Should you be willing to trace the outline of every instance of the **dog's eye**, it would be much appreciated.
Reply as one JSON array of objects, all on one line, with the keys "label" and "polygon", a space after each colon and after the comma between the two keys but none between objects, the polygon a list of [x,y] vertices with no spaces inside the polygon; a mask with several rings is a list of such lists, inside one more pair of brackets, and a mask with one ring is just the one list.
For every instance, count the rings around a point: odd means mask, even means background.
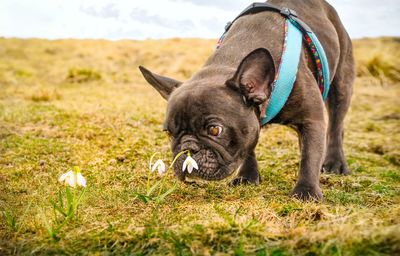
[{"label": "dog's eye", "polygon": [[222,127],[218,126],[209,126],[208,129],[208,134],[212,136],[216,136],[220,135],[222,131]]}]

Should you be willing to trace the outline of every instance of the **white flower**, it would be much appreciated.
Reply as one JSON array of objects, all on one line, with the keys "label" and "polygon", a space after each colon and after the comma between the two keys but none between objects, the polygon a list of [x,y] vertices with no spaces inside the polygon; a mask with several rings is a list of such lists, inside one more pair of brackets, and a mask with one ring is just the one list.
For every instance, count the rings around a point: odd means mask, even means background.
[{"label": "white flower", "polygon": [[85,179],[79,171],[73,171],[71,170],[61,175],[58,180],[66,185],[70,185],[68,186],[73,187],[79,186],[86,187],[86,181]]},{"label": "white flower", "polygon": [[160,159],[155,162],[155,163],[152,167],[151,172],[153,172],[157,169],[159,175],[162,175],[166,170],[166,168],[164,162]]},{"label": "white flower", "polygon": [[186,169],[187,168],[188,173],[192,173],[193,169],[193,168],[197,170],[198,170],[198,166],[196,162],[191,156],[187,156],[187,157],[184,162],[182,168],[183,173]]}]

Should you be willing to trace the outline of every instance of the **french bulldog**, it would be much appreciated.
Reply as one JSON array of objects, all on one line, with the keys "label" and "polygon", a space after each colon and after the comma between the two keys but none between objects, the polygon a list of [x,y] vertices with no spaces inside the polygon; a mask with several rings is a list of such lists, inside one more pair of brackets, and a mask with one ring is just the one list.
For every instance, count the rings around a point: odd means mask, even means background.
[{"label": "french bulldog", "polygon": [[[232,25],[219,49],[214,51],[202,68],[187,81],[182,82],[153,73],[141,66],[139,67],[145,79],[168,101],[164,128],[171,136],[171,147],[174,155],[187,149],[198,164],[199,168],[191,173],[181,170],[185,156],[179,157],[174,166],[176,176],[182,181],[187,177],[208,180],[219,180],[229,177],[236,171],[237,175],[231,182],[232,185],[248,184],[260,184],[260,178],[255,151],[261,129],[259,121],[267,105],[271,90],[271,85],[274,80],[280,60],[284,38],[284,17],[274,12],[261,12],[241,17]],[[271,0],[267,2],[279,7],[286,7],[296,11],[298,17],[311,27],[323,46],[328,58],[331,82],[328,98],[324,104],[316,79],[317,70],[310,51],[304,42],[295,84],[289,97],[281,111],[270,123],[286,125],[296,130],[298,134],[301,153],[299,176],[291,195],[304,200],[321,200],[322,196],[319,181],[321,171],[338,174],[348,174],[349,170],[343,152],[343,121],[350,104],[354,77],[354,64],[351,41],[334,8],[323,0]],[[324,117],[324,106],[327,107],[329,119],[328,125]]]}]

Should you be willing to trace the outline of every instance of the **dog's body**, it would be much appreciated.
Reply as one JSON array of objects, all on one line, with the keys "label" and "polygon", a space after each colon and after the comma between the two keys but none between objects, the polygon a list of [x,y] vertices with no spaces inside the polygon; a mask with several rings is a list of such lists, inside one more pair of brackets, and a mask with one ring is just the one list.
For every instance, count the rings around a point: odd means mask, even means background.
[{"label": "dog's body", "polygon": [[[191,151],[192,156],[199,164],[199,170],[190,174],[181,171],[182,161],[181,157],[176,164],[176,174],[181,180],[187,176],[213,180],[222,179],[232,174],[235,169],[239,168],[238,176],[231,184],[251,183],[257,184],[260,180],[254,149],[258,141],[260,112],[268,103],[268,98],[271,92],[271,84],[275,76],[282,52],[284,19],[279,13],[269,12],[261,12],[256,14],[243,16],[234,23],[226,35],[220,48],[214,52],[203,67],[189,80],[183,83],[154,74],[141,67],[141,71],[148,82],[153,85],[168,102],[168,106],[165,127],[172,135],[172,150],[174,155],[183,150]],[[350,103],[354,73],[354,67],[351,41],[333,8],[323,0],[271,0],[267,2],[279,7],[285,7],[295,10],[300,18],[311,27],[323,46],[328,59],[331,78],[331,85],[327,101],[329,124],[327,130],[324,118],[324,104],[315,77],[316,68],[307,46],[303,45],[297,78],[288,100],[281,111],[271,122],[289,125],[298,131],[301,151],[301,160],[299,178],[292,194],[303,199],[322,199],[322,194],[319,185],[319,178],[322,167],[325,171],[346,175],[348,171],[342,147],[343,131],[343,120]]]}]

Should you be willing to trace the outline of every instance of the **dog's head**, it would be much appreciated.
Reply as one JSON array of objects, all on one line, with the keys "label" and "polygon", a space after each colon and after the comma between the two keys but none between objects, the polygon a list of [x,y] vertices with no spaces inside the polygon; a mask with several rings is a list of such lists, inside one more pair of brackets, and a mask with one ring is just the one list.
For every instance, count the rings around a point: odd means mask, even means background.
[{"label": "dog's head", "polygon": [[270,85],[274,79],[275,70],[272,58],[269,52],[264,49],[257,49],[250,53],[242,60],[233,77],[227,80],[222,84],[217,84],[211,75],[209,80],[203,78],[201,81],[192,80],[182,83],[178,81],[155,74],[142,67],[139,68],[145,78],[168,102],[166,117],[164,124],[164,129],[171,137],[171,146],[174,156],[180,152],[188,150],[197,163],[199,168],[190,173],[181,170],[185,158],[184,154],[178,158],[174,166],[176,176],[183,181],[185,177],[200,178],[207,180],[221,180],[231,175],[254,149],[257,143],[260,129],[259,122],[260,108],[265,109],[270,91]]}]

